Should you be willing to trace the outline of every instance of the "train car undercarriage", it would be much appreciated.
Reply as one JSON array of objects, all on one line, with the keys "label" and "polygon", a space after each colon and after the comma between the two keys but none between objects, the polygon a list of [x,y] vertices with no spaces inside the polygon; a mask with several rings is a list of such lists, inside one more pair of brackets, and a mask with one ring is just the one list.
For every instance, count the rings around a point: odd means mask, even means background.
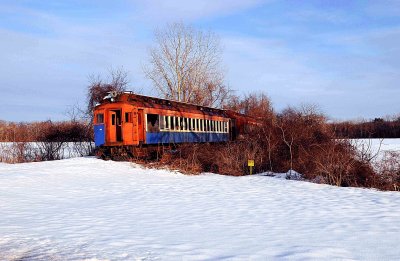
[{"label": "train car undercarriage", "polygon": [[179,146],[176,144],[172,145],[153,145],[131,146],[101,146],[96,148],[95,155],[99,158],[106,160],[122,161],[141,160],[157,160],[161,158],[165,153],[170,153],[175,150]]}]

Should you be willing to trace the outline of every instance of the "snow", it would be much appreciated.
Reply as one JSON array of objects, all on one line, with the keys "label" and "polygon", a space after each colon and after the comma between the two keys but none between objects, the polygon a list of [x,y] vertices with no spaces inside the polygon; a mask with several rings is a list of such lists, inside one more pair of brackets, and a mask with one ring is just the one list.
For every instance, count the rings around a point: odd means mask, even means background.
[{"label": "snow", "polygon": [[362,151],[368,153],[372,156],[377,156],[375,161],[378,161],[382,159],[387,152],[399,152],[400,154],[400,139],[352,139],[351,144],[356,147],[359,151]]},{"label": "snow", "polygon": [[[0,142],[0,162],[15,163],[18,156],[25,155],[27,160],[34,161],[35,158],[40,158],[41,150],[45,150],[45,146],[40,142]],[[54,153],[54,156],[57,156],[61,159],[77,157],[89,155],[90,151],[94,148],[94,142],[64,142],[58,151]]]},{"label": "snow", "polygon": [[260,175],[233,177],[210,174],[194,176],[183,175],[173,171],[148,169],[130,163],[106,161],[93,158],[75,158],[59,161],[17,164],[0,164],[0,260],[214,260],[219,259],[238,260],[396,260],[400,255],[398,244],[400,237],[400,193],[354,188],[341,188],[305,182],[280,179]]}]

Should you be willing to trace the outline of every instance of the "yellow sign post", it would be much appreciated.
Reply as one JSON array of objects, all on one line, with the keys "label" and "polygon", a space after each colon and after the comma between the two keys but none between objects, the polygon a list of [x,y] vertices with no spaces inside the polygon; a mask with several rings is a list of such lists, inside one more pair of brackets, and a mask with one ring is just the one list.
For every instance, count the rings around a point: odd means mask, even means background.
[{"label": "yellow sign post", "polygon": [[254,160],[248,160],[248,165],[250,169],[250,175],[252,175],[252,169],[254,166]]}]

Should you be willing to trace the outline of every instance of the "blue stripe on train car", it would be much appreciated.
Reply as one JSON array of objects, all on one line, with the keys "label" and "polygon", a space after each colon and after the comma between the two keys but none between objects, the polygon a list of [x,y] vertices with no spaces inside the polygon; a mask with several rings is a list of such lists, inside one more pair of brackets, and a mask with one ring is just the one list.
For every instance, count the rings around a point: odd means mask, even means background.
[{"label": "blue stripe on train car", "polygon": [[97,124],[95,125],[94,126],[94,136],[95,146],[100,146],[104,144],[105,142],[105,125],[103,124]]},{"label": "blue stripe on train car", "polygon": [[221,142],[229,140],[229,133],[208,133],[186,132],[162,132],[152,133],[146,132],[146,144],[174,143],[193,142]]}]

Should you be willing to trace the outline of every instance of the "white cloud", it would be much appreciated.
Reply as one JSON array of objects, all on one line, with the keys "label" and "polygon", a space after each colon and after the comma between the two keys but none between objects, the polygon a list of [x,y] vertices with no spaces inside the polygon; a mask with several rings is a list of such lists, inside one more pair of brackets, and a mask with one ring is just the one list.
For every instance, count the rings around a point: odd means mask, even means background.
[{"label": "white cloud", "polygon": [[244,1],[240,0],[208,0],[198,1],[176,0],[150,0],[148,1],[133,1],[138,8],[137,13],[142,14],[139,16],[147,21],[177,21],[181,20],[188,21],[194,21],[201,18],[207,18],[232,14],[239,11],[254,7],[267,2],[272,2],[272,0],[248,0]]},{"label": "white cloud", "polygon": [[[361,115],[365,117],[377,117],[388,114],[393,114],[400,111],[400,105],[397,101],[400,94],[397,69],[400,64],[399,60],[394,64],[383,62],[385,55],[371,56],[362,52],[354,54],[342,50],[338,52],[326,53],[309,50],[300,51],[293,48],[293,43],[275,40],[267,40],[261,38],[246,37],[227,37],[223,38],[226,48],[226,61],[229,68],[228,78],[230,85],[241,93],[245,93],[256,90],[263,90],[270,96],[275,107],[279,110],[288,105],[297,105],[301,103],[313,103],[320,104],[321,108],[331,116],[335,118],[355,118]],[[350,46],[348,42],[343,43],[351,50],[357,48],[359,43]],[[366,35],[359,40],[367,42],[370,37]],[[393,59],[400,56],[397,52]],[[319,41],[330,41],[326,38]],[[385,38],[384,43],[390,39]],[[374,47],[381,48],[379,44]]]},{"label": "white cloud", "polygon": [[[36,28],[45,28],[46,33],[20,30],[0,29],[0,58],[1,62],[0,67],[0,90],[4,94],[0,96],[0,102],[2,106],[1,118],[8,120],[44,120],[50,117],[54,119],[62,119],[67,106],[77,103],[83,103],[85,99],[85,90],[89,74],[106,74],[109,68],[122,66],[129,71],[132,85],[138,85],[137,82],[143,81],[140,63],[144,54],[146,44],[139,38],[135,36],[135,28],[128,26],[120,21],[104,24],[87,24],[83,25],[66,20],[62,17],[43,15],[39,12],[26,11],[26,15],[20,22]],[[5,105],[12,106],[17,101],[21,101],[18,107],[30,112],[36,118],[32,118],[25,114],[26,118],[15,118],[17,111],[4,111]],[[48,111],[41,109],[45,104]],[[17,117],[25,116],[20,112]],[[46,27],[45,23],[52,22]]]},{"label": "white cloud", "polygon": [[369,1],[365,8],[366,13],[372,16],[382,16],[386,17],[391,16],[396,17],[400,16],[400,1],[396,0],[381,0],[377,1]]}]

